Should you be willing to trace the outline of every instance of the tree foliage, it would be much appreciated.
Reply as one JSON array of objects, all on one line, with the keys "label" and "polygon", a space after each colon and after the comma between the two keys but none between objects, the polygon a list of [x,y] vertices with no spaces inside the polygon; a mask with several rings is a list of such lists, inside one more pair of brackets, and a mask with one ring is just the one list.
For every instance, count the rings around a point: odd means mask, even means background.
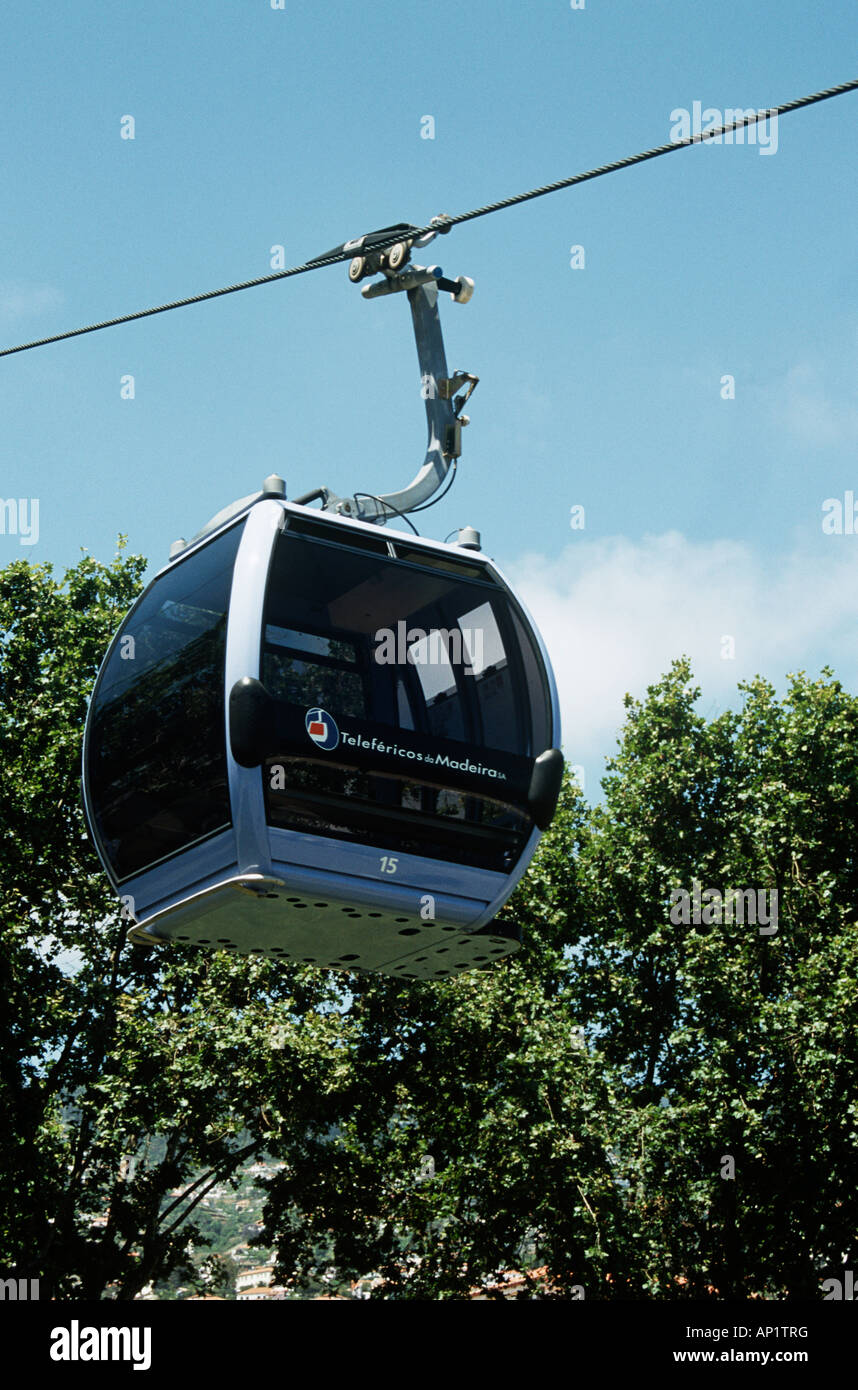
[{"label": "tree foliage", "polygon": [[0,1087],[6,1123],[0,1132],[0,1260],[42,1278],[59,1297],[133,1296],[180,1261],[194,1230],[188,1219],[210,1187],[236,1173],[244,1161],[265,1151],[267,1077],[273,1067],[272,1025],[281,1020],[283,1052],[294,1055],[285,1086],[296,1122],[315,1109],[338,1032],[329,1010],[338,990],[329,976],[282,972],[260,960],[234,961],[201,953],[153,952],[125,945],[126,929],[87,836],[80,803],[79,772],[86,701],[108,641],[140,587],[143,560],[120,558],[108,569],[86,557],[58,585],[48,566],[10,565],[0,577],[0,701],[3,741],[0,989],[3,1003]]},{"label": "tree foliage", "polygon": [[[279,1277],[299,1292],[318,1287],[324,1266],[386,1298],[502,1297],[508,1271],[522,1271],[521,1295],[563,1298],[818,1296],[822,1279],[857,1258],[858,1083],[854,1010],[858,977],[858,703],[828,672],[793,677],[782,700],[760,679],[742,688],[742,709],[705,721],[687,662],[680,661],[638,702],[631,700],[601,806],[589,809],[570,782],[529,872],[502,914],[521,925],[526,946],[516,957],[447,982],[410,984],[173,948],[132,948],[83,826],[77,779],[86,700],[108,640],[139,589],[144,562],[120,556],[107,568],[86,557],[58,584],[48,567],[16,562],[0,574],[0,715],[4,776],[0,785],[0,991],[3,1003],[0,1090],[6,1123],[0,1135],[0,1262],[41,1278],[61,1297],[130,1296],[183,1265],[198,1202],[262,1153],[284,1164],[267,1191],[262,1239],[277,1250]],[[739,921],[673,921],[671,892],[701,887],[777,893],[777,932]]]}]

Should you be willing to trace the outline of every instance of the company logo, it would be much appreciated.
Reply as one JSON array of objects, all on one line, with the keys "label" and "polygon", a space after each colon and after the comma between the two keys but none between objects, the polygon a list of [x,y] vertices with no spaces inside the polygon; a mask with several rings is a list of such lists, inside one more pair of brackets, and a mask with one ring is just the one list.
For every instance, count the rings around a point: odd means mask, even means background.
[{"label": "company logo", "polygon": [[69,1327],[59,1326],[51,1330],[50,1358],[55,1361],[117,1361],[132,1362],[134,1371],[151,1369],[151,1328],[135,1326],[80,1326],[79,1320],[72,1319]]},{"label": "company logo", "polygon": [[319,747],[327,751],[333,750],[338,746],[340,738],[338,726],[330,714],[321,708],[313,708],[306,713],[305,726],[310,739]]}]

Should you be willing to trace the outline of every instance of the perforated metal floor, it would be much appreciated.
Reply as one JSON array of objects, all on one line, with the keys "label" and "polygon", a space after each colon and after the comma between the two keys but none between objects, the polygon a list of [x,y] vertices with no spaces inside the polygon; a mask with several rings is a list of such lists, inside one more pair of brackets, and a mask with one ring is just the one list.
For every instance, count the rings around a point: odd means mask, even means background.
[{"label": "perforated metal floor", "polygon": [[141,945],[166,940],[242,954],[254,953],[333,969],[362,971],[412,979],[440,979],[486,965],[518,950],[519,940],[496,933],[491,926],[476,933],[463,932],[458,925],[374,910],[342,900],[305,898],[289,890],[282,880],[247,874],[194,895],[128,931],[128,939]]}]

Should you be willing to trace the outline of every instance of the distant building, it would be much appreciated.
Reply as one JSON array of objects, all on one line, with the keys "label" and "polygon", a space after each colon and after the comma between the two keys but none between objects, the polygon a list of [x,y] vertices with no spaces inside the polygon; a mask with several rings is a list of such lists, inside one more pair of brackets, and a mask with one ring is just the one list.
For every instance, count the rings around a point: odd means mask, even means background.
[{"label": "distant building", "polygon": [[499,1293],[505,1298],[514,1299],[524,1290],[530,1290],[531,1298],[538,1298],[548,1289],[554,1287],[548,1276],[547,1266],[529,1270],[527,1275],[515,1270],[503,1271],[497,1275],[495,1281],[470,1291],[469,1298],[475,1301],[489,1301],[490,1297]]},{"label": "distant building", "polygon": [[236,1282],[236,1291],[239,1296],[244,1292],[254,1287],[268,1288],[273,1284],[274,1268],[272,1264],[257,1266],[244,1270],[237,1275]]},{"label": "distant building", "polygon": [[287,1290],[281,1286],[268,1285],[245,1287],[241,1292],[237,1293],[237,1301],[273,1301],[286,1299]]}]

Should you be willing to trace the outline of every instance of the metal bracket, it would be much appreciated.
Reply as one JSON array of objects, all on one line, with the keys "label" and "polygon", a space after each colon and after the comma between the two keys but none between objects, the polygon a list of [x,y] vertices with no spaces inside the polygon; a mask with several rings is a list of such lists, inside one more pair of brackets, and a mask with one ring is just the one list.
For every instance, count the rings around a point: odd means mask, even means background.
[{"label": "metal bracket", "polygon": [[[456,303],[467,303],[473,294],[473,281],[464,276],[450,281],[439,266],[424,267],[408,263],[413,246],[426,246],[438,233],[450,230],[439,217],[437,230],[415,239],[407,234],[419,229],[402,223],[344,244],[343,248],[357,252],[348,269],[353,284],[381,270],[383,278],[363,287],[362,295],[369,300],[401,292],[407,293],[412,317],[428,431],[428,442],[424,462],[410,484],[399,491],[378,496],[362,493],[342,498],[327,488],[315,490],[306,500],[324,495],[322,509],[381,524],[396,514],[407,513],[429,500],[440,489],[454,460],[461,456],[461,429],[470,422],[461,410],[477,385],[478,377],[460,370],[449,376],[437,301],[439,289],[448,292]],[[464,386],[468,388],[459,396],[454,395]]]},{"label": "metal bracket", "polygon": [[[453,405],[456,416],[459,417],[463,407],[470,397],[480,379],[474,375],[464,372],[455,372],[452,378],[444,379],[438,382],[439,394],[445,399],[450,399],[454,397],[454,393],[468,382],[468,390],[453,400]],[[466,417],[461,417],[464,424]]]}]

